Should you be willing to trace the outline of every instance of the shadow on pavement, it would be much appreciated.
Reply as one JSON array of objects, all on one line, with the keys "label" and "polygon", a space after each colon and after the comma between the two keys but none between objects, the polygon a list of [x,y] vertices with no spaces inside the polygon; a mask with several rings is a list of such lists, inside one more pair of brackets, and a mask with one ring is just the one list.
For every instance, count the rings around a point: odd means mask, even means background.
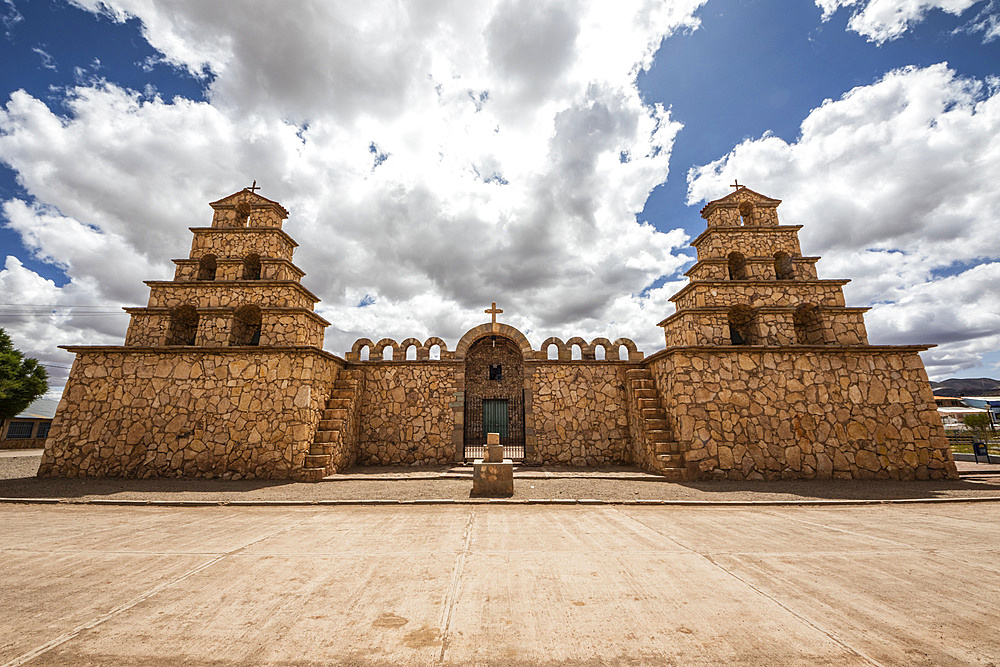
[{"label": "shadow on pavement", "polygon": [[[36,478],[38,457],[0,460],[0,497],[29,499],[58,498],[68,499],[101,498],[153,500],[273,501],[467,499],[471,486],[471,467],[460,465],[412,466],[357,466],[320,483],[308,483],[279,480],[234,480],[159,478],[138,479],[116,478]],[[716,502],[935,499],[1000,497],[1000,475],[968,476],[956,481],[829,480],[736,481],[676,482],[626,466],[607,466],[592,468],[518,466],[515,470],[515,499],[593,499],[608,502],[651,500]]]}]

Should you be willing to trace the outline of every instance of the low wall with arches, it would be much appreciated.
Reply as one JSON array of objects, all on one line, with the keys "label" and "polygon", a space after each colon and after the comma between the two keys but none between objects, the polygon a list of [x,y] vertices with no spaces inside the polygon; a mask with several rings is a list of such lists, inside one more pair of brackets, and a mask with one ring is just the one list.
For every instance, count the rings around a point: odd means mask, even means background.
[{"label": "low wall with arches", "polygon": [[495,328],[488,324],[470,330],[459,342],[454,351],[449,351],[445,341],[437,337],[430,337],[422,343],[416,338],[408,338],[399,343],[391,338],[383,338],[375,342],[367,338],[358,339],[344,356],[348,362],[371,361],[408,361],[434,359],[447,360],[463,359],[471,343],[487,335],[497,335],[511,339],[519,345],[525,360],[545,360],[560,361],[575,360],[641,361],[645,356],[630,338],[619,338],[614,341],[601,337],[593,339],[589,344],[584,338],[576,336],[564,341],[556,336],[545,339],[537,352],[519,331],[506,325],[497,324]]},{"label": "low wall with arches", "polygon": [[422,343],[417,339],[410,337],[399,343],[390,338],[383,338],[376,343],[367,338],[358,339],[353,345],[351,351],[345,354],[345,359],[350,362],[367,361],[397,361],[438,359],[445,360],[454,358],[454,353],[449,351],[444,340],[437,337],[430,337]]},{"label": "low wall with arches", "polygon": [[391,338],[357,340],[345,357],[350,367],[363,373],[358,443],[360,464],[420,464],[452,462],[463,459],[466,355],[474,342],[496,335],[512,341],[521,352],[524,362],[526,460],[539,463],[585,466],[628,462],[630,448],[624,372],[645,357],[631,339],[596,338],[589,342],[580,337],[546,339],[537,351],[518,329],[499,323],[475,327],[460,339],[452,350],[442,338],[405,338],[401,343]]}]

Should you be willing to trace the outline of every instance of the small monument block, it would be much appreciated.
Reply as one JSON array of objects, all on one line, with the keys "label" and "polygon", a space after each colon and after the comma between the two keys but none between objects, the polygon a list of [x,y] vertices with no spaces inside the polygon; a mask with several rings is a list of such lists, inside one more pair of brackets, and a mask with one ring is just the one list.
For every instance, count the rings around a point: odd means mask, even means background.
[{"label": "small monument block", "polygon": [[473,465],[474,469],[473,485],[471,497],[509,497],[513,495],[513,460],[503,458],[503,447],[499,442],[499,433],[487,433],[487,459],[476,459]]},{"label": "small monument block", "polygon": [[490,463],[501,463],[504,459],[504,449],[499,440],[499,433],[487,433],[487,448],[486,457],[483,461]]}]

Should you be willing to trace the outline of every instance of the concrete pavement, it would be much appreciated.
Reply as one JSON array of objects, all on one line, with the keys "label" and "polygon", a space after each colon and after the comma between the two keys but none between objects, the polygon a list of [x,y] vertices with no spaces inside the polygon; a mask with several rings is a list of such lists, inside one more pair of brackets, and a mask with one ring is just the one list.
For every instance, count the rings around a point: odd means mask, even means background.
[{"label": "concrete pavement", "polygon": [[0,505],[0,664],[572,664],[989,664],[999,655],[1000,525],[992,504],[802,508],[701,508],[621,506],[570,506],[202,507],[198,508]]}]

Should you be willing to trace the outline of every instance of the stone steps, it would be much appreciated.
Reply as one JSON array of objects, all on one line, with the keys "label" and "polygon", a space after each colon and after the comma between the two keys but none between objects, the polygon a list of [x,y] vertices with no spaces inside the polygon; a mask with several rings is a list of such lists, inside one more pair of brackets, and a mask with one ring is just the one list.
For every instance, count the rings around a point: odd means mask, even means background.
[{"label": "stone steps", "polygon": [[661,404],[651,375],[648,369],[628,369],[625,374],[636,402],[646,442],[652,447],[654,454],[651,464],[660,473],[672,481],[683,481],[687,478],[683,454],[677,441],[673,439],[666,413]]},{"label": "stone steps", "polygon": [[311,454],[306,456],[305,464],[304,468],[326,468],[329,464],[330,455],[326,454]]},{"label": "stone steps", "polygon": [[342,431],[346,426],[356,397],[359,380],[359,371],[341,371],[336,380],[321,416],[319,424],[303,467],[296,476],[298,480],[314,482],[321,480],[329,474],[334,450],[342,436]]},{"label": "stone steps", "polygon": [[647,429],[646,434],[649,441],[653,443],[663,443],[672,441],[672,432],[666,429]]},{"label": "stone steps", "polygon": [[680,468],[661,468],[658,472],[670,481],[679,482],[686,481],[686,469],[682,467]]},{"label": "stone steps", "polygon": [[684,468],[684,458],[682,454],[676,453],[665,453],[663,454],[658,454],[657,459],[661,464],[662,468]]},{"label": "stone steps", "polygon": [[296,481],[311,482],[320,482],[326,475],[326,467],[316,467],[314,468],[303,468],[299,470],[296,476]]},{"label": "stone steps", "polygon": [[662,441],[654,443],[655,452],[657,455],[664,454],[680,454],[680,443],[670,440]]}]

